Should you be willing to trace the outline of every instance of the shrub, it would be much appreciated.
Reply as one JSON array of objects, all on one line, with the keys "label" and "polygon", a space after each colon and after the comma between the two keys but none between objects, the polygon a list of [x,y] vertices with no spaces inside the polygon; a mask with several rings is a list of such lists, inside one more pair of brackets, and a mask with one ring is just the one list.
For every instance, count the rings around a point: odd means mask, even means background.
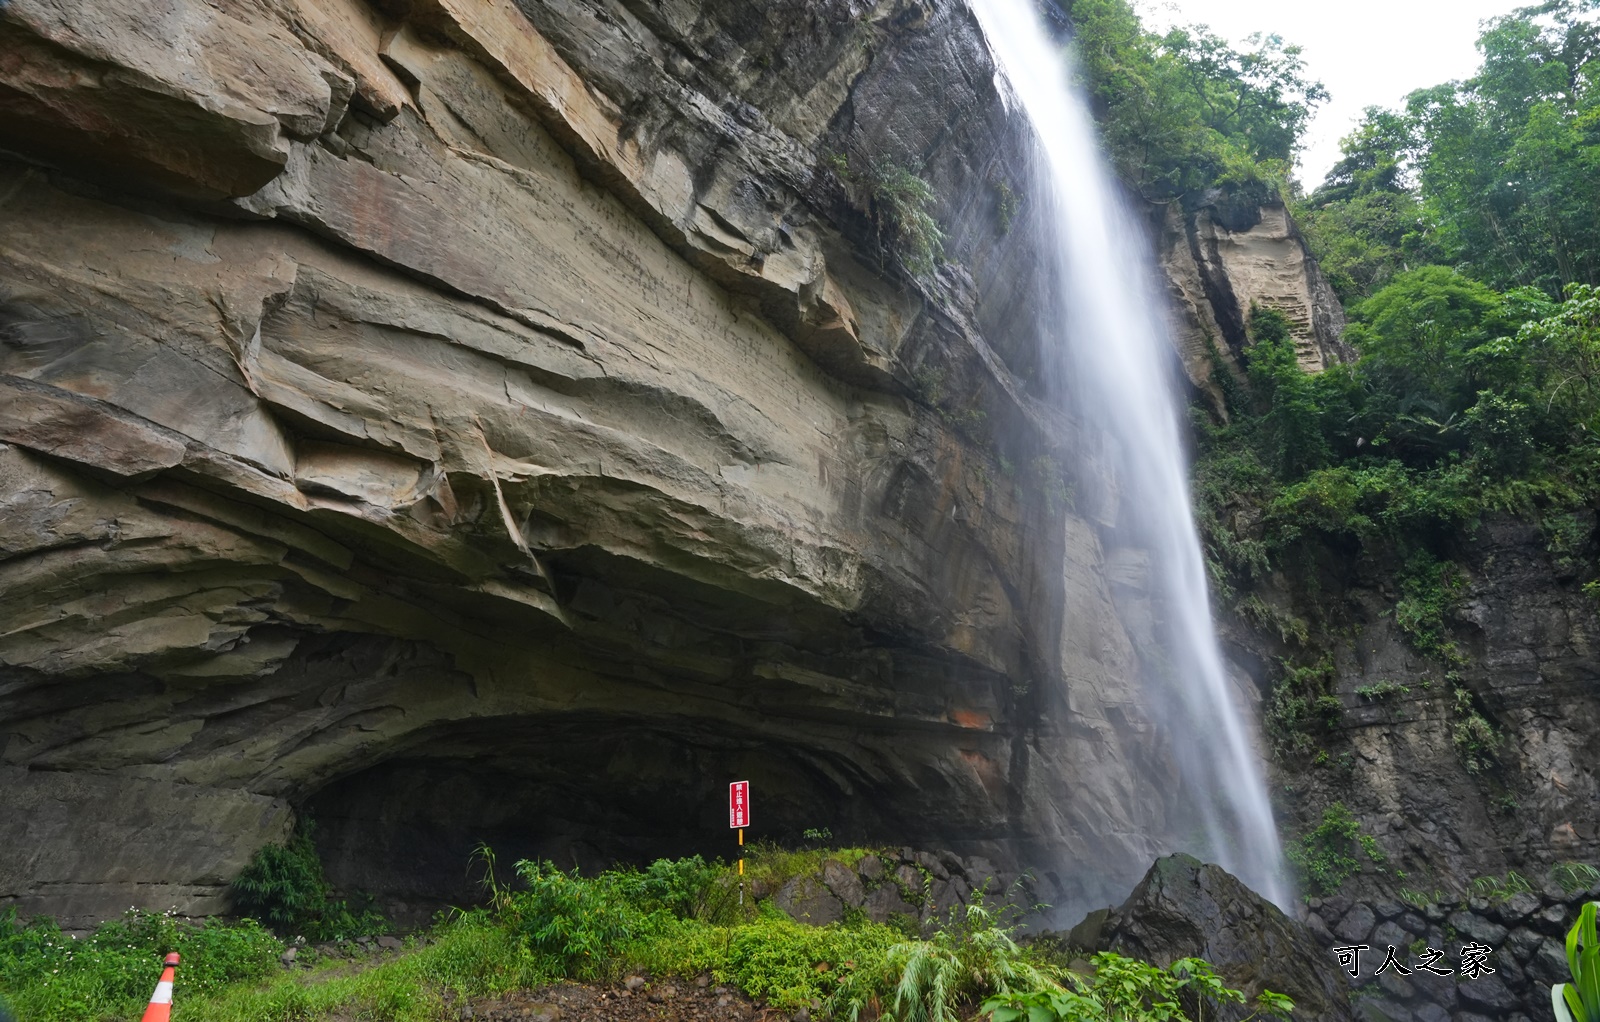
[{"label": "shrub", "polygon": [[576,870],[567,873],[548,862],[521,860],[516,865],[516,873],[529,889],[511,895],[503,902],[502,915],[532,953],[538,972],[551,979],[566,977],[591,980],[603,978],[616,967],[616,954],[623,946],[659,930],[672,914],[637,897],[646,891],[646,877],[636,872],[609,872],[588,880],[581,878]]},{"label": "shrub", "polygon": [[388,922],[368,904],[355,910],[346,901],[334,898],[313,841],[314,823],[305,818],[287,845],[270,845],[260,848],[232,885],[236,905],[242,913],[260,920],[286,936],[303,935],[317,941],[387,932]]}]

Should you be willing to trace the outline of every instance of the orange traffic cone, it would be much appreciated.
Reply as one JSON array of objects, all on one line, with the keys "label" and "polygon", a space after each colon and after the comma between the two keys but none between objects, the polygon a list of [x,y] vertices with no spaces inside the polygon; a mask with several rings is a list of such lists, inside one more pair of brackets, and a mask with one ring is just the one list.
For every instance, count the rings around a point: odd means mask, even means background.
[{"label": "orange traffic cone", "polygon": [[171,953],[166,957],[164,969],[141,1022],[169,1022],[170,1018],[176,967],[180,957],[178,953]]}]

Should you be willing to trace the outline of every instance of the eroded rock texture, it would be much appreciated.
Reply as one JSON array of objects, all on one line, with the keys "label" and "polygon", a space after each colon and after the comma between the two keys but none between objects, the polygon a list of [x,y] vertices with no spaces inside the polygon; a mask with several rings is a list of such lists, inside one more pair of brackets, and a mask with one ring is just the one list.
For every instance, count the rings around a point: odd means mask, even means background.
[{"label": "eroded rock texture", "polygon": [[1255,307],[1279,312],[1288,320],[1302,369],[1318,373],[1331,365],[1354,360],[1354,353],[1344,341],[1345,312],[1281,200],[1259,203],[1246,195],[1230,197],[1217,193],[1209,203],[1187,212],[1174,205],[1162,213],[1158,247],[1175,313],[1173,332],[1189,379],[1201,391],[1216,414],[1226,416],[1220,381],[1213,380],[1215,372],[1227,371],[1243,382],[1244,354],[1250,343],[1249,318]]},{"label": "eroded rock texture", "polygon": [[[1600,895],[1584,876],[1556,873],[1562,863],[1592,863],[1600,826],[1600,781],[1590,749],[1600,721],[1600,605],[1582,589],[1600,570],[1595,513],[1584,511],[1536,522],[1489,513],[1454,552],[1463,568],[1445,613],[1445,633],[1460,658],[1452,665],[1420,652],[1396,620],[1400,565],[1332,550],[1301,579],[1279,578],[1262,594],[1281,614],[1315,613],[1332,636],[1326,684],[1341,708],[1326,729],[1310,734],[1305,753],[1281,757],[1275,779],[1280,822],[1292,835],[1309,832],[1336,801],[1353,813],[1372,849],[1352,853],[1361,870],[1330,896],[1312,900],[1309,923],[1327,941],[1370,944],[1377,955],[1352,983],[1368,1017],[1398,1020],[1456,1018],[1516,1019],[1544,1001],[1567,967],[1561,941],[1583,901]],[[1493,947],[1492,974],[1471,980],[1373,975],[1388,944],[1408,954],[1418,943],[1445,951],[1456,968],[1462,945],[1473,941]],[[1256,663],[1264,683],[1272,673],[1265,658],[1306,654],[1235,624],[1231,646],[1238,661]]]},{"label": "eroded rock texture", "polygon": [[[420,906],[469,895],[462,865],[476,842],[572,862],[699,851],[720,855],[724,783],[753,781],[758,836],[828,825],[838,837],[926,839],[1001,863],[1070,862],[1042,895],[1063,905],[1127,887],[1151,856],[1180,796],[1160,737],[1129,688],[1136,656],[1105,579],[1102,528],[1070,511],[1053,469],[1076,429],[1037,393],[1040,266],[1026,211],[1012,231],[1001,199],[1026,192],[1026,134],[1000,101],[976,26],[962,4],[445,0],[12,0],[0,6],[0,841],[0,903],[83,922],[130,906],[220,911],[231,876],[309,807],[337,880]],[[921,281],[903,272],[870,177],[897,164],[935,184],[949,263]]]},{"label": "eroded rock texture", "polygon": [[[1350,1022],[1353,1018],[1346,981],[1322,937],[1291,918],[1221,868],[1182,854],[1159,859],[1119,908],[1094,911],[1064,939],[1068,945],[1084,950],[1108,950],[1166,967],[1183,958],[1200,957],[1213,965],[1229,986],[1243,992],[1248,1000],[1244,1005],[1219,1007],[1223,1019],[1244,1019],[1256,1016],[1255,998],[1269,990],[1292,998],[1295,1017],[1322,1022]],[[1188,1007],[1191,1017],[1201,1017],[1196,1005]]]}]

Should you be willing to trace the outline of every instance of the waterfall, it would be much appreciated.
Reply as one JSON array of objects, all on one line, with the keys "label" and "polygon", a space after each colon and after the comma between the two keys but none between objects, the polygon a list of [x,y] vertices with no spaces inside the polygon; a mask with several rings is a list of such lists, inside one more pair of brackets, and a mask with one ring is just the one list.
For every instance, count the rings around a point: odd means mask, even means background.
[{"label": "waterfall", "polygon": [[1120,542],[1141,547],[1148,557],[1151,594],[1164,615],[1166,670],[1146,682],[1151,712],[1173,736],[1173,754],[1184,775],[1184,793],[1202,821],[1208,848],[1179,848],[1218,862],[1278,905],[1287,906],[1290,897],[1260,757],[1250,739],[1251,726],[1225,671],[1211,616],[1204,558],[1192,513],[1182,429],[1183,404],[1172,367],[1175,360],[1161,295],[1151,280],[1154,264],[1144,232],[1125,202],[1103,157],[1086,104],[1070,81],[1066,60],[1036,12],[1034,0],[971,0],[1008,89],[1034,126],[1042,153],[1034,200],[1046,208],[1047,237],[1059,262],[1059,306],[1054,317],[1062,368],[1071,387],[1074,414],[1105,433],[1118,490],[1114,527]]}]

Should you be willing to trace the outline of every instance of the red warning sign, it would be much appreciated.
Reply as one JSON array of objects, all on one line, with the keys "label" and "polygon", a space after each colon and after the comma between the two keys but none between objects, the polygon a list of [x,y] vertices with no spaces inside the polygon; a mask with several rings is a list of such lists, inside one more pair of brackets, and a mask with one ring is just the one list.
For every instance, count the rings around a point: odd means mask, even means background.
[{"label": "red warning sign", "polygon": [[744,828],[750,826],[749,781],[739,781],[730,783],[729,796],[730,828]]}]

